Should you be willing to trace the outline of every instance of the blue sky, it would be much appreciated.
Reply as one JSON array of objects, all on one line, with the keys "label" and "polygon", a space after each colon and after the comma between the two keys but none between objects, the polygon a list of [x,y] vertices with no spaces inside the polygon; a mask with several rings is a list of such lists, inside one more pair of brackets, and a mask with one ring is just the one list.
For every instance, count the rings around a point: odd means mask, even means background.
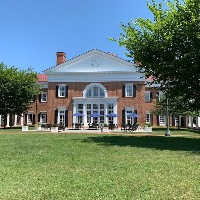
[{"label": "blue sky", "polygon": [[44,70],[55,65],[56,61],[56,52],[61,51],[66,52],[67,60],[93,49],[98,49],[107,52],[111,52],[116,54],[123,59],[128,59],[125,55],[126,50],[122,47],[119,47],[118,44],[107,39],[109,37],[119,38],[121,30],[119,26],[121,22],[125,24],[132,19],[134,20],[140,17],[145,18],[151,18],[152,16],[146,5],[147,0],[63,0],[0,0],[0,23],[1,27],[0,36],[0,61],[9,66],[14,66],[23,69],[27,69],[31,66],[36,72],[40,73]]}]

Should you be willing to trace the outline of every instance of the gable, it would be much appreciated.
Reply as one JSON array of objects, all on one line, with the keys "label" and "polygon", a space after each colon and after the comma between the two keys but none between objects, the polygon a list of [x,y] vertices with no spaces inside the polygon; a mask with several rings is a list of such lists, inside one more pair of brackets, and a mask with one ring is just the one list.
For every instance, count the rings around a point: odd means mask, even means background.
[{"label": "gable", "polygon": [[54,73],[54,74],[59,73],[92,73],[97,72],[95,73],[110,72],[137,72],[137,69],[135,68],[133,63],[123,60],[118,57],[111,54],[107,53],[97,50],[93,50],[86,53],[67,61],[64,63],[56,66],[44,71],[45,74],[49,74]]}]

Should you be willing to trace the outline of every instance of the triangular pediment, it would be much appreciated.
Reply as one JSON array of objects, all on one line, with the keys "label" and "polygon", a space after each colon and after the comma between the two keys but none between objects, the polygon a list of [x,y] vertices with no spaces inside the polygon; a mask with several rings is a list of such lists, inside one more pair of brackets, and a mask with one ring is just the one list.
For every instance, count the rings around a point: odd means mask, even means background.
[{"label": "triangular pediment", "polygon": [[134,64],[128,61],[122,59],[112,54],[103,52],[95,49],[87,52],[70,60],[69,60],[62,64],[53,67],[44,71],[45,74],[58,73],[94,73],[119,72],[136,72],[138,71],[134,65]]}]

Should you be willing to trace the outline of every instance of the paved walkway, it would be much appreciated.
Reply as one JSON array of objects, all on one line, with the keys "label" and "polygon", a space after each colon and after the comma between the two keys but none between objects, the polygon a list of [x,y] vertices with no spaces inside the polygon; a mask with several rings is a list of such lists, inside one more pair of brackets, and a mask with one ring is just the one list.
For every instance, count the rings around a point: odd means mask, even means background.
[{"label": "paved walkway", "polygon": [[97,129],[78,129],[80,130],[74,129],[67,129],[66,127],[65,131],[61,131],[64,133],[66,132],[67,134],[67,132],[70,133],[68,132],[73,133],[149,133],[143,129],[141,129],[134,131],[124,131],[119,128],[120,129],[108,130],[104,131],[106,130],[101,131],[100,129],[95,130]]}]

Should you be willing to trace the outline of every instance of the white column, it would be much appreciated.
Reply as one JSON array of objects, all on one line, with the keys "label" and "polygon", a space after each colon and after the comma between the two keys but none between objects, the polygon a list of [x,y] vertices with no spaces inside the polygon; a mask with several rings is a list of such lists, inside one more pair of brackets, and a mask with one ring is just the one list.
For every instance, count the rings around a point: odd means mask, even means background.
[{"label": "white column", "polygon": [[22,115],[21,118],[21,126],[23,126],[24,122],[24,115]]},{"label": "white column", "polygon": [[[77,105],[76,103],[73,103],[73,114],[75,114],[76,113],[76,109]],[[76,123],[76,116],[73,116],[73,123]]]},{"label": "white column", "polygon": [[105,111],[104,115],[105,119],[104,120],[107,125],[108,123],[108,117],[106,116],[108,113],[107,103],[104,104],[105,108],[104,106],[104,113]]},{"label": "white column", "polygon": [[200,117],[196,117],[196,128],[198,128],[200,124]]},{"label": "white column", "polygon": [[14,115],[14,126],[18,125],[17,124],[17,115]]},{"label": "white column", "polygon": [[188,116],[185,116],[185,122],[186,122],[185,126],[188,127]]},{"label": "white column", "polygon": [[5,126],[9,127],[10,117],[9,113],[7,116],[7,125]]},{"label": "white column", "polygon": [[[118,102],[114,103],[114,113],[119,115],[117,112],[117,103]],[[117,117],[114,117],[113,120],[114,124],[117,124]]]},{"label": "white column", "polygon": [[84,103],[83,106],[83,112],[84,116],[83,118],[84,120],[83,119],[84,126],[87,126],[87,116],[86,107],[86,103]]}]

